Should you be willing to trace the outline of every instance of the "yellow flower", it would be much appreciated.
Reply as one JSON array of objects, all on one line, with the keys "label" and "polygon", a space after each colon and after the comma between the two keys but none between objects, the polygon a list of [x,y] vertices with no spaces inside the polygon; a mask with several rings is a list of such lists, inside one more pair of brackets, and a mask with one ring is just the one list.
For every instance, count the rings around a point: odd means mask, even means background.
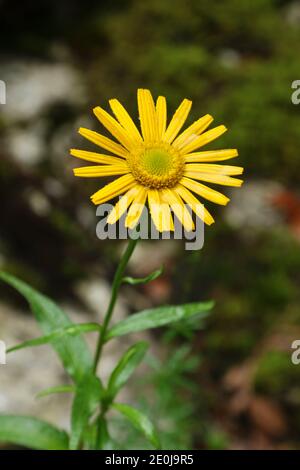
[{"label": "yellow flower", "polygon": [[232,176],[243,174],[243,167],[216,164],[211,162],[223,161],[238,156],[237,149],[198,151],[196,150],[216,139],[226,131],[226,127],[222,125],[206,131],[213,120],[212,116],[207,114],[196,121],[179,135],[179,133],[186,120],[191,108],[192,102],[184,98],[167,126],[167,107],[165,97],[159,96],[155,104],[149,89],[139,89],[137,96],[141,133],[121,103],[115,99],[108,101],[116,119],[98,105],[93,111],[97,118],[118,142],[112,140],[94,131],[84,128],[79,129],[80,134],[95,144],[108,151],[110,155],[71,148],[71,155],[98,164],[94,166],[74,168],[74,175],[84,177],[95,177],[120,176],[91,196],[92,202],[97,205],[123,194],[108,216],[108,223],[114,224],[127,210],[125,225],[132,229],[138,222],[144,206],[148,202],[152,219],[158,231],[174,230],[172,212],[176,215],[186,230],[193,230],[194,224],[187,205],[208,225],[213,223],[214,219],[204,206],[193,193],[205,199],[225,206],[229,200],[226,196],[202,183],[203,182],[240,187],[243,181]]}]

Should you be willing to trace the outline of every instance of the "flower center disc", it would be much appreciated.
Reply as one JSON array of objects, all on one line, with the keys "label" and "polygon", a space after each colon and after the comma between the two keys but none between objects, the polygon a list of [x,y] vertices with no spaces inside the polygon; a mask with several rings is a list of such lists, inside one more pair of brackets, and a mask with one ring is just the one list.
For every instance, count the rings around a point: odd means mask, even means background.
[{"label": "flower center disc", "polygon": [[184,167],[184,161],[182,156],[172,147],[163,143],[162,144],[145,147],[135,154],[131,154],[128,160],[128,163],[133,176],[138,182],[145,186],[158,189],[166,187],[174,187],[183,175]]}]

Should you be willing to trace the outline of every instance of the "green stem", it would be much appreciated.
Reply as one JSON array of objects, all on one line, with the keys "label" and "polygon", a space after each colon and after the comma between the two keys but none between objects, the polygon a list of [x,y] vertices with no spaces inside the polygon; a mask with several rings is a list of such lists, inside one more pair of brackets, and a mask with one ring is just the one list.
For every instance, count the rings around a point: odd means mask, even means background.
[{"label": "green stem", "polygon": [[[93,371],[95,375],[96,373],[99,362],[101,358],[102,350],[105,343],[106,334],[108,329],[109,325],[114,309],[120,287],[122,283],[123,275],[129,260],[134,250],[138,240],[130,239],[129,238],[129,242],[117,268],[113,281],[112,285],[112,289],[110,301],[106,312],[104,318],[103,324],[99,334],[99,336],[94,360]],[[101,420],[105,419],[105,415],[107,411],[107,406],[105,403],[101,403],[101,411],[97,421],[96,449],[98,448],[98,444],[100,435]]]},{"label": "green stem", "polygon": [[102,327],[100,332],[95,355],[93,371],[96,372],[99,360],[100,360],[103,346],[105,342],[106,333],[112,316],[116,301],[119,289],[122,282],[123,274],[125,270],[129,260],[134,250],[138,240],[130,239],[125,251],[121,259],[115,274],[112,286],[112,291],[109,305],[106,311]]}]

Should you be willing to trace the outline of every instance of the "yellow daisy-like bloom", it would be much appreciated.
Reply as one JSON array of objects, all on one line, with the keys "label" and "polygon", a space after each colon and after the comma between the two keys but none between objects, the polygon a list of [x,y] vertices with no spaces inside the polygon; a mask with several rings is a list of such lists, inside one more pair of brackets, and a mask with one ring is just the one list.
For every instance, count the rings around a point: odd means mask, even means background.
[{"label": "yellow daisy-like bloom", "polygon": [[101,123],[113,136],[118,142],[112,140],[94,131],[84,128],[79,129],[80,134],[95,144],[108,151],[110,155],[71,148],[71,155],[98,164],[94,166],[81,167],[74,169],[74,175],[82,177],[95,177],[120,176],[91,196],[92,202],[97,205],[101,204],[119,195],[123,195],[109,214],[107,221],[112,225],[127,211],[125,226],[131,228],[137,225],[144,206],[148,202],[152,219],[159,232],[174,230],[172,211],[187,231],[194,230],[194,224],[187,205],[207,224],[211,225],[215,220],[194,194],[217,204],[227,205],[229,198],[201,182],[240,187],[243,180],[232,177],[243,173],[243,167],[223,165],[212,163],[236,157],[238,153],[236,149],[201,151],[197,150],[220,136],[226,131],[226,127],[221,125],[210,130],[206,130],[214,119],[207,114],[196,121],[179,135],[191,109],[192,101],[184,99],[167,125],[167,107],[165,97],[159,96],[155,104],[149,89],[139,89],[137,95],[138,106],[141,129],[141,133],[119,100],[111,99],[109,103],[116,119],[99,106],[94,109],[94,113]]}]

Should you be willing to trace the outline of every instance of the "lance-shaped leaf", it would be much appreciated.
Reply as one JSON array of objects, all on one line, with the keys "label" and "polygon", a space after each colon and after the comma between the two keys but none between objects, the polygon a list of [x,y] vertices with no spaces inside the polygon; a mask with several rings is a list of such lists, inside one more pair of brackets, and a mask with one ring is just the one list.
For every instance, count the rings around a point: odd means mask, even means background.
[{"label": "lance-shaped leaf", "polygon": [[109,433],[107,419],[103,416],[97,416],[94,421],[87,426],[84,430],[82,435],[83,447],[85,449],[93,450],[97,449],[106,450],[113,450],[115,446],[113,441]]},{"label": "lance-shaped leaf", "polygon": [[157,270],[156,270],[145,277],[141,278],[128,277],[124,277],[122,280],[123,283],[127,283],[133,285],[144,284],[152,281],[156,279],[161,275],[163,271],[163,267],[162,267]]},{"label": "lance-shaped leaf", "polygon": [[107,421],[104,417],[101,417],[99,421],[98,427],[97,444],[97,448],[103,450],[111,450],[115,447],[114,446],[113,442],[109,434],[108,428]]},{"label": "lance-shaped leaf", "polygon": [[176,306],[164,306],[152,309],[148,309],[130,316],[113,326],[107,333],[106,340],[107,341],[114,337],[125,335],[130,333],[163,326],[180,320],[187,319],[193,316],[197,315],[202,318],[204,318],[212,308],[214,304],[211,300],[207,302],[199,302]]},{"label": "lance-shaped leaf", "polygon": [[62,385],[60,386],[56,386],[45,389],[40,392],[36,395],[36,398],[42,398],[48,396],[52,394],[67,393],[71,393],[75,392],[76,389],[75,386],[69,385]]},{"label": "lance-shaped leaf", "polygon": [[97,377],[90,373],[85,377],[83,379],[77,386],[72,408],[71,427],[70,449],[74,450],[78,448],[82,435],[84,429],[87,427],[89,420],[99,404],[103,392],[103,388],[100,381]]},{"label": "lance-shaped leaf", "polygon": [[113,371],[110,377],[108,384],[108,388],[107,392],[111,399],[113,399],[121,388],[122,388],[136,368],[142,360],[145,354],[148,347],[148,343],[142,341],[135,344],[128,349],[122,357],[117,365]]},{"label": "lance-shaped leaf", "polygon": [[8,443],[15,444],[34,449],[51,450],[64,450],[68,449],[68,437],[67,433],[46,422],[35,418],[24,416],[4,415],[0,415],[0,441]]},{"label": "lance-shaped leaf", "polygon": [[[42,331],[45,335],[49,335],[54,331],[61,328],[72,326],[72,323],[65,313],[50,299],[32,288],[27,284],[13,276],[0,270],[0,278],[5,282],[17,290],[28,302]],[[56,340],[53,346],[60,357],[65,369],[76,382],[80,382],[82,378],[88,370],[92,370],[93,362],[90,352],[84,340],[80,335],[75,337],[66,337]]]},{"label": "lance-shaped leaf", "polygon": [[161,448],[160,441],[154,426],[147,416],[140,411],[126,404],[116,403],[112,406],[125,417],[136,429],[140,431],[153,446],[154,448],[159,449]]},{"label": "lance-shaped leaf", "polygon": [[8,353],[18,350],[30,347],[38,346],[53,342],[55,340],[60,339],[66,336],[75,336],[79,335],[83,333],[94,331],[98,331],[102,328],[99,324],[95,323],[85,323],[81,324],[72,324],[71,326],[67,326],[53,331],[51,334],[32,339],[19,344],[8,349],[7,352]]}]

